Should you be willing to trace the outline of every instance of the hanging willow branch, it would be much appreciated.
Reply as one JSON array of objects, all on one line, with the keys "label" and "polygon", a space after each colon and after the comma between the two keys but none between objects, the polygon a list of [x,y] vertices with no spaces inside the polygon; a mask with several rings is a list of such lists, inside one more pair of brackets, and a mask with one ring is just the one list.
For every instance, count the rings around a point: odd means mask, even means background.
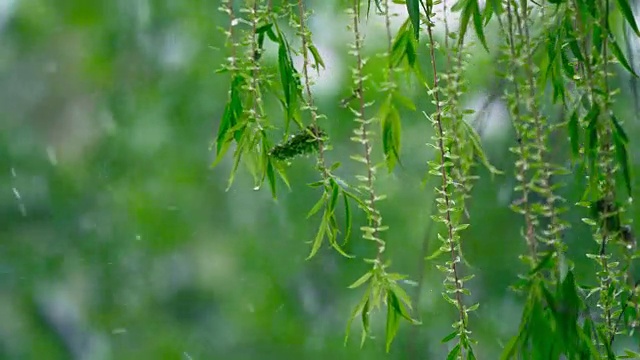
[{"label": "hanging willow branch", "polygon": [[427,30],[430,57],[433,76],[432,86],[427,93],[434,99],[435,111],[431,116],[426,115],[434,127],[435,135],[431,138],[435,141],[431,145],[437,150],[439,160],[429,161],[430,174],[440,177],[441,184],[436,188],[436,200],[439,214],[433,216],[434,221],[442,223],[445,228],[445,235],[437,235],[443,243],[439,251],[449,254],[450,260],[445,261],[445,266],[438,266],[445,274],[443,298],[457,308],[459,319],[453,324],[454,330],[442,340],[448,342],[455,339],[456,343],[449,352],[448,358],[455,359],[471,358],[475,358],[468,322],[470,313],[478,308],[478,304],[466,306],[463,301],[462,295],[469,295],[469,291],[464,288],[464,282],[471,280],[473,275],[463,276],[461,272],[461,259],[462,247],[459,233],[470,225],[462,222],[464,209],[464,189],[460,187],[454,174],[454,165],[460,155],[456,150],[453,126],[452,104],[441,98],[441,93],[445,93],[441,87],[439,72],[436,65],[436,42],[433,32],[435,24],[432,15],[432,9],[429,5],[426,10]]},{"label": "hanging willow branch", "polygon": [[[524,258],[527,272],[513,288],[526,295],[519,331],[505,346],[502,358],[592,359],[614,358],[614,338],[632,332],[640,320],[639,290],[632,272],[636,248],[629,207],[620,189],[632,194],[628,146],[630,141],[612,105],[618,92],[611,78],[614,63],[637,77],[614,35],[611,19],[622,18],[633,33],[640,34],[628,0],[546,0],[550,4],[524,0],[488,0],[481,11],[479,0],[458,0],[454,4],[444,3],[444,20],[436,21],[433,1],[403,0],[407,18],[394,35],[392,28],[391,0],[366,0],[366,20],[384,22],[385,49],[376,54],[385,60],[378,77],[366,66],[370,56],[365,49],[360,0],[349,1],[348,12],[354,41],[349,52],[354,57],[352,96],[341,103],[353,113],[356,126],[352,139],[360,150],[352,157],[360,168],[355,187],[336,175],[341,163],[329,163],[326,154],[330,148],[330,123],[317,108],[311,75],[325,66],[308,25],[313,12],[303,0],[292,2],[250,1],[234,8],[233,1],[225,0],[220,7],[230,22],[223,30],[229,55],[221,71],[230,75],[230,86],[215,142],[215,166],[234,145],[229,187],[242,163],[253,177],[255,190],[267,181],[275,200],[277,175],[288,187],[287,168],[313,156],[320,179],[309,186],[323,189],[319,199],[311,208],[306,218],[322,213],[308,258],[316,256],[325,242],[348,259],[354,258],[343,249],[352,232],[352,204],[357,204],[367,218],[361,237],[375,245],[375,255],[363,259],[372,267],[349,287],[366,289],[348,320],[346,342],[354,317],[361,316],[363,342],[372,334],[371,317],[374,309],[386,306],[386,351],[398,333],[401,317],[417,325],[410,314],[412,301],[399,284],[406,276],[388,271],[390,265],[379,203],[385,196],[375,182],[381,165],[390,173],[404,170],[401,158],[403,119],[400,109],[416,112],[419,106],[401,90],[400,81],[404,76],[426,86],[434,108],[427,117],[432,125],[436,158],[429,162],[429,172],[438,182],[435,193],[434,221],[443,225],[437,235],[441,246],[424,261],[441,261],[436,267],[445,274],[442,295],[457,309],[452,331],[442,341],[451,344],[447,359],[475,359],[475,342],[471,336],[469,314],[480,305],[468,305],[466,282],[472,279],[462,252],[463,230],[474,224],[467,208],[477,178],[476,161],[482,163],[492,175],[501,173],[490,164],[480,146],[480,138],[467,119],[474,112],[463,107],[473,43],[467,38],[474,35],[484,50],[495,52],[483,27],[497,21],[500,26],[501,81],[509,83],[505,98],[516,135],[514,173],[519,198],[510,207],[524,219],[522,234],[528,250]],[[580,205],[590,212],[581,220],[590,226],[598,249],[587,256],[595,261],[596,286],[578,284],[564,238],[571,224],[562,217],[571,207],[560,194],[563,176],[570,172],[562,166],[564,146],[557,138],[563,128],[569,134],[567,157],[572,160],[573,172],[587,179]],[[267,103],[267,94],[280,102],[283,112],[273,116]],[[456,31],[450,30],[447,16],[459,11],[461,25]],[[420,35],[425,33],[429,57],[420,58]],[[269,40],[276,47],[273,65],[265,54]],[[432,79],[427,80],[421,70],[421,60],[430,64]],[[438,24],[444,25],[444,41],[435,39]],[[299,72],[293,62],[299,54],[303,61]],[[374,3],[380,17],[368,16]],[[297,36],[291,41],[287,34],[292,28]],[[372,150],[380,144],[381,158]],[[274,144],[270,140],[275,135],[283,138]],[[344,215],[344,224],[339,223],[339,211]],[[374,135],[377,124],[380,130],[379,138]]]},{"label": "hanging willow branch", "polygon": [[[354,41],[351,54],[355,57],[356,63],[353,74],[355,106],[350,108],[355,117],[355,121],[358,125],[351,140],[363,147],[362,155],[355,155],[350,157],[365,166],[365,175],[358,175],[357,179],[361,182],[358,187],[367,198],[364,202],[363,209],[367,216],[367,226],[361,227],[363,239],[371,241],[377,246],[376,257],[365,261],[371,264],[373,268],[348,287],[356,288],[366,284],[367,288],[360,302],[353,310],[348,322],[345,342],[347,342],[352,320],[359,314],[361,315],[363,332],[362,331],[361,345],[370,333],[369,320],[371,312],[385,304],[387,312],[385,332],[386,338],[386,347],[387,353],[398,331],[401,317],[415,324],[419,323],[411,317],[408,311],[412,309],[410,298],[397,282],[406,277],[400,274],[387,272],[390,263],[384,261],[384,255],[386,248],[386,241],[382,239],[381,233],[389,229],[382,225],[382,216],[376,204],[387,197],[377,193],[375,189],[376,169],[373,158],[372,147],[372,138],[373,132],[370,125],[374,123],[376,117],[367,119],[366,111],[371,105],[365,102],[366,83],[367,77],[364,72],[364,67],[367,59],[363,56],[363,37],[360,27],[360,0],[354,0],[352,8],[348,10],[352,20],[350,29],[354,35]],[[388,3],[384,6],[388,10]],[[389,162],[389,154],[386,161]]]}]

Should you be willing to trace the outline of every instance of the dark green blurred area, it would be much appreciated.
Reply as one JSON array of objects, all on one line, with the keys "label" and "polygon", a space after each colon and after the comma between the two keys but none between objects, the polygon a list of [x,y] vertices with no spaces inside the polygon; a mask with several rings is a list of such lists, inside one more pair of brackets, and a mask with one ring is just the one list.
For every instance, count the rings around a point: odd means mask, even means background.
[{"label": "dark green blurred area", "polygon": [[[304,216],[321,194],[304,185],[317,179],[312,158],[295,160],[290,168],[291,192],[280,183],[278,202],[273,201],[267,187],[254,192],[252,178],[242,169],[231,189],[225,192],[231,164],[230,155],[213,170],[210,148],[227,96],[228,75],[213,73],[227,56],[220,27],[228,26],[217,1],[141,0],[91,1],[0,0],[0,243],[0,359],[321,359],[444,358],[447,350],[439,341],[448,331],[456,313],[440,296],[442,275],[428,262],[420,305],[422,326],[403,325],[389,355],[384,355],[383,314],[374,319],[375,339],[359,347],[359,330],[355,325],[348,346],[343,345],[346,319],[362,293],[346,287],[368,269],[361,259],[372,251],[372,245],[355,235],[346,249],[358,257],[348,260],[327,249],[305,262],[318,221]],[[506,175],[491,179],[483,168],[470,205],[472,225],[464,240],[465,255],[477,277],[468,284],[480,308],[471,318],[479,359],[494,359],[518,325],[521,300],[507,289],[522,269],[517,256],[525,250],[519,234],[521,221],[507,206],[515,197],[511,154],[506,150],[514,143],[509,123],[498,121],[492,134],[483,138],[488,156]],[[416,111],[403,117],[403,168],[389,175],[381,169],[378,188],[390,198],[381,208],[388,231],[388,258],[393,259],[392,269],[417,280],[420,255],[432,205],[432,184],[421,186],[431,153],[429,122]],[[322,43],[345,69],[320,73],[334,82],[317,99],[334,146],[329,159],[344,162],[339,174],[351,182],[359,169],[348,154],[361,150],[348,141],[353,126],[349,112],[338,107],[339,98],[350,91],[344,37]],[[587,212],[575,209],[567,215],[575,230],[566,236],[579,281],[592,282],[593,271],[584,254],[597,246],[580,220]],[[638,127],[624,74],[618,112],[631,139],[630,152],[636,170]],[[467,74],[472,87],[468,101],[492,85],[490,56],[480,50]],[[347,35],[341,19],[328,13],[314,23],[320,38],[329,20],[335,34]],[[571,205],[582,195],[578,175],[567,177],[563,194]],[[430,110],[426,96],[416,87],[412,96],[421,110]],[[275,101],[268,105],[277,119],[281,112]],[[557,137],[558,149],[566,146],[563,133]],[[407,291],[415,296],[415,288],[406,284]]]}]

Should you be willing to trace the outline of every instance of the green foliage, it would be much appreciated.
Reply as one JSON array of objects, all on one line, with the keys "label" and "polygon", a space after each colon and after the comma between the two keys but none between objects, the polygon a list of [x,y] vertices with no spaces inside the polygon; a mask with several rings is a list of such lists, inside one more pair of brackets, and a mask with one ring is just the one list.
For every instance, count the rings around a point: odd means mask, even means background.
[{"label": "green foliage", "polygon": [[[630,306],[618,302],[620,295],[633,293],[636,286],[629,285],[633,234],[623,217],[626,209],[618,204],[617,172],[629,197],[633,192],[628,136],[613,111],[611,65],[615,61],[633,77],[637,73],[617,42],[610,23],[610,12],[618,11],[631,30],[640,35],[628,0],[617,0],[614,7],[606,0],[549,1],[550,5],[524,1],[489,1],[482,12],[478,0],[459,0],[449,9],[444,5],[443,20],[436,20],[433,1],[393,1],[404,6],[407,18],[394,35],[391,26],[390,0],[374,1],[386,31],[386,49],[375,54],[386,63],[379,77],[372,77],[366,66],[370,59],[365,49],[360,0],[353,0],[347,8],[351,24],[347,27],[354,37],[349,53],[353,57],[351,97],[342,103],[354,116],[355,130],[351,139],[362,150],[349,156],[362,168],[355,187],[332,174],[339,164],[326,168],[324,156],[326,132],[319,129],[308,72],[310,52],[316,70],[325,66],[305,24],[306,17],[302,1],[295,5],[301,12],[295,26],[302,41],[303,67],[302,75],[293,67],[293,50],[274,16],[269,24],[254,29],[261,50],[264,33],[278,45],[278,61],[285,113],[284,133],[291,118],[302,126],[297,108],[310,110],[313,123],[267,153],[278,161],[316,152],[321,180],[310,185],[323,188],[323,194],[308,213],[308,218],[324,210],[309,258],[316,256],[326,236],[334,250],[351,259],[337,243],[338,233],[345,232],[345,245],[352,228],[351,200],[361,208],[367,224],[360,227],[364,239],[376,245],[375,257],[364,256],[371,268],[348,288],[367,288],[348,320],[346,342],[353,322],[360,315],[362,330],[361,345],[372,333],[371,313],[386,304],[385,347],[388,352],[403,318],[415,324],[410,297],[397,283],[407,276],[387,271],[385,227],[378,202],[387,196],[380,194],[376,176],[379,165],[393,173],[402,161],[403,127],[406,121],[400,109],[415,112],[419,109],[398,82],[398,72],[414,79],[434,105],[429,112],[422,110],[433,129],[430,145],[435,151],[427,167],[437,183],[434,194],[435,207],[431,219],[437,226],[438,249],[424,261],[432,262],[444,275],[442,297],[457,310],[452,331],[441,340],[451,345],[446,359],[476,359],[469,315],[480,307],[478,303],[467,304],[470,292],[464,285],[475,277],[463,256],[464,230],[475,225],[468,211],[475,182],[480,178],[476,165],[480,162],[492,175],[505,175],[489,162],[472,118],[476,111],[463,108],[468,88],[466,76],[472,42],[468,40],[467,30],[471,24],[484,50],[496,54],[500,66],[496,75],[506,81],[504,95],[517,141],[512,149],[517,198],[510,208],[523,219],[522,237],[529,251],[521,257],[528,270],[512,288],[527,297],[518,332],[504,348],[502,358],[560,359],[615,358],[613,340],[621,332],[619,320]],[[579,285],[564,237],[571,225],[565,214],[570,210],[562,193],[563,177],[571,173],[564,165],[556,138],[561,131],[568,132],[567,156],[578,169],[584,169],[585,186],[581,204],[591,208],[591,215],[582,221],[590,225],[600,251],[586,255],[597,263],[593,271],[599,283],[586,293]],[[219,128],[217,152],[218,158],[232,141],[248,155],[258,142],[267,143],[266,137],[254,137],[243,147],[244,128],[239,126],[245,106],[238,92],[242,82],[269,82],[255,71],[255,65],[244,67],[259,78],[233,77],[229,97]],[[484,26],[495,23],[499,26],[498,51],[491,50]],[[346,229],[342,231],[335,216],[339,197],[343,199]],[[447,18],[451,12],[460,12],[459,29],[450,30]],[[429,64],[428,79],[419,65],[422,55]],[[374,145],[380,143],[383,161],[375,161]],[[434,30],[444,25],[443,39],[438,39]],[[617,242],[624,245],[619,252],[606,245]],[[591,294],[600,294],[595,308],[590,300]],[[376,116],[370,117],[370,108],[379,102]],[[380,135],[374,135],[373,123],[379,122]],[[300,104],[303,88],[306,92],[306,106]],[[426,50],[420,43],[421,33],[426,35]],[[368,22],[372,5],[368,0],[366,14]],[[549,98],[544,95],[548,85],[552,91]],[[372,96],[372,88],[378,89],[380,96]],[[268,178],[273,177],[267,160]]]},{"label": "green foliage", "polygon": [[[635,230],[638,160],[637,91],[638,4],[627,0],[298,1],[265,0],[212,2],[171,0],[105,2],[24,0],[2,2],[0,17],[0,127],[1,203],[0,212],[0,359],[359,359],[638,359],[640,311]],[[353,94],[341,107],[336,99]]]}]

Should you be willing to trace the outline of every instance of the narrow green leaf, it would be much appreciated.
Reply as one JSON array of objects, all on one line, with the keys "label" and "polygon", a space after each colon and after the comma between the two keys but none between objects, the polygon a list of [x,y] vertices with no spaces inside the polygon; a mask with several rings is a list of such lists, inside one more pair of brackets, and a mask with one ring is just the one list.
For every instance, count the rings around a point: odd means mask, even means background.
[{"label": "narrow green leaf", "polygon": [[226,192],[230,189],[234,181],[236,173],[243,155],[244,154],[244,150],[247,145],[248,139],[247,141],[248,136],[243,136],[238,143],[237,147],[234,153],[234,157],[233,164],[228,181]]},{"label": "narrow green leaf", "polygon": [[458,356],[460,352],[461,348],[461,346],[459,342],[458,345],[457,343],[448,354],[446,360],[454,360],[458,359]]},{"label": "narrow green leaf", "polygon": [[440,248],[430,255],[425,258],[428,261],[430,261],[438,257],[444,253],[444,251]]},{"label": "narrow green leaf", "polygon": [[352,228],[352,218],[349,201],[346,194],[342,191],[343,200],[344,204],[345,216],[345,227],[346,227],[343,244],[347,243],[350,237]]},{"label": "narrow green leaf", "polygon": [[603,44],[603,34],[601,26],[600,27],[597,23],[593,23],[593,31],[592,35],[593,47],[597,52],[599,54],[601,53]]},{"label": "narrow green leaf", "polygon": [[575,72],[574,67],[570,64],[569,59],[567,55],[564,50],[561,50],[560,53],[561,57],[561,61],[562,67],[565,73],[569,79],[573,79]]},{"label": "narrow green leaf", "polygon": [[614,115],[612,113],[611,118],[614,124],[614,144],[616,152],[616,158],[618,162],[622,169],[623,176],[628,194],[630,196],[632,196],[631,176],[628,152],[627,151],[627,147],[628,139],[623,129],[619,123]]},{"label": "narrow green leaf", "polygon": [[455,330],[453,331],[442,339],[441,342],[442,343],[446,343],[455,338],[458,336],[458,332],[459,331]]},{"label": "narrow green leaf", "polygon": [[466,309],[467,313],[469,313],[477,310],[478,309],[480,304],[478,303],[472,305]]},{"label": "narrow green leaf", "polygon": [[363,308],[361,312],[361,317],[363,329],[362,330],[361,342],[360,346],[362,347],[363,346],[368,334],[370,331],[370,311],[371,303],[369,297],[367,293],[367,300],[364,304]]},{"label": "narrow green leaf", "polygon": [[468,1],[469,0],[457,0],[451,8],[451,12],[457,12],[465,8]]},{"label": "narrow green leaf", "polygon": [[353,289],[358,287],[362,285],[368,281],[372,276],[373,275],[372,271],[370,271],[366,273],[353,283],[352,284],[348,286],[348,288]]},{"label": "narrow green leaf", "polygon": [[408,295],[402,288],[395,283],[391,283],[388,289],[389,292],[393,293],[394,297],[397,302],[393,305],[397,312],[404,318],[410,322],[414,323],[415,321],[411,317],[405,308],[405,306],[411,309],[411,301]]},{"label": "narrow green leaf", "polygon": [[382,135],[383,149],[387,166],[389,171],[391,173],[396,163],[400,161],[400,147],[401,127],[399,113],[391,103],[389,107],[385,112],[384,116],[381,119]]},{"label": "narrow green leaf", "polygon": [[458,9],[462,9],[460,20],[460,27],[458,36],[460,40],[465,37],[469,22],[473,13],[473,4],[472,4],[474,0],[460,0],[452,7],[451,11],[457,11]]},{"label": "narrow green leaf", "polygon": [[[216,154],[220,155],[226,142],[230,140],[227,134],[230,130],[236,127],[243,112],[241,99],[240,96],[241,90],[244,80],[240,75],[236,75],[233,79],[231,84],[229,100],[224,110],[222,119],[220,123],[216,142],[217,146],[217,150]],[[235,140],[239,141],[242,132],[238,130],[233,132]]]},{"label": "narrow green leaf", "polygon": [[393,41],[390,57],[392,66],[397,67],[401,62],[406,55],[406,49],[407,43],[412,35],[408,29],[410,25],[410,18],[407,18],[403,24],[398,31]]},{"label": "narrow green leaf", "polygon": [[393,292],[387,292],[387,316],[385,333],[386,337],[386,352],[388,353],[391,345],[397,333],[399,326],[399,318],[394,305],[398,303],[398,301]]},{"label": "narrow green leaf", "polygon": [[[265,32],[271,41],[277,44],[278,42],[279,44],[279,38],[273,30],[273,28],[272,27],[268,27]],[[276,25],[277,27],[277,24]]]},{"label": "narrow green leaf", "polygon": [[327,195],[326,191],[321,197],[315,204],[308,213],[306,218],[308,219],[315,214],[321,209],[325,202]]},{"label": "narrow green leaf", "polygon": [[538,263],[529,273],[530,276],[535,274],[539,272],[540,270],[548,268],[551,264],[551,261],[554,257],[554,252],[550,251],[545,254],[545,255]]},{"label": "narrow green leaf", "polygon": [[472,347],[470,346],[468,347],[467,360],[476,360],[476,357]]},{"label": "narrow green leaf", "polygon": [[328,219],[327,212],[325,212],[322,218],[322,220],[315,238],[313,243],[312,248],[310,253],[306,259],[307,260],[311,259],[317,252],[320,248],[324,239],[327,228]]},{"label": "narrow green leaf", "polygon": [[331,189],[332,190],[331,197],[329,202],[328,211],[331,214],[333,214],[335,210],[335,207],[337,203],[338,197],[340,193],[340,188],[335,181],[336,180],[330,179]]},{"label": "narrow green leaf", "polygon": [[585,121],[588,123],[587,128],[588,141],[587,142],[587,156],[592,174],[595,174],[596,168],[595,166],[597,158],[597,149],[598,139],[597,124],[600,112],[600,109],[596,102],[591,107],[591,109],[587,115],[586,114]]},{"label": "narrow green leaf", "polygon": [[616,58],[625,69],[635,77],[639,77],[638,76],[633,69],[615,40],[611,37],[610,36],[610,40],[611,50],[612,52]]},{"label": "narrow green leaf", "polygon": [[267,165],[266,168],[266,174],[269,182],[272,195],[273,199],[275,200],[277,199],[276,190],[276,180],[274,168],[272,162],[269,158],[267,154],[268,153],[264,153],[264,157],[266,160]]},{"label": "narrow green leaf", "polygon": [[403,95],[398,91],[394,91],[392,95],[395,102],[396,102],[402,105],[406,108],[413,111],[416,111],[416,107],[412,100],[409,98]]},{"label": "narrow green leaf", "polygon": [[359,206],[362,209],[366,212],[368,213],[368,208],[364,201],[357,196],[343,189],[343,193],[347,196],[355,201]]},{"label": "narrow green leaf", "polygon": [[285,170],[283,169],[281,164],[277,162],[274,162],[273,165],[276,171],[287,187],[289,189],[291,189],[290,183],[286,174]]},{"label": "narrow green leaf", "polygon": [[635,17],[632,11],[629,3],[628,0],[616,0],[619,9],[637,36],[640,36],[640,31],[636,22]]},{"label": "narrow green leaf", "polygon": [[357,315],[361,312],[367,312],[363,310],[366,308],[368,312],[368,307],[370,295],[370,292],[365,292],[359,303],[353,309],[347,322],[345,337],[344,343],[346,347],[351,327],[353,321]]},{"label": "narrow green leaf", "polygon": [[325,67],[326,69],[325,64],[318,51],[316,47],[312,44],[311,43],[308,47],[314,59],[315,65],[316,63],[316,68],[319,73],[319,69],[320,65],[324,70]]},{"label": "narrow green leaf", "polygon": [[324,185],[325,183],[325,181],[323,180],[319,180],[321,181],[317,181],[312,183],[307,184],[308,186],[312,187],[316,188],[314,187],[319,187]]},{"label": "narrow green leaf", "polygon": [[578,61],[583,62],[585,61],[578,43],[577,39],[573,38],[569,41],[569,46],[571,51]]},{"label": "narrow green leaf", "polygon": [[620,138],[620,140],[626,144],[629,142],[628,135],[627,137],[626,133],[623,128],[614,114],[611,114],[611,119],[613,123],[614,127],[614,135]]},{"label": "narrow green leaf", "polygon": [[519,344],[521,334],[520,332],[517,336],[513,336],[504,348],[500,358],[500,360],[506,360],[511,359],[516,352],[518,344]]},{"label": "narrow green leaf", "polygon": [[572,312],[574,317],[575,318],[571,320],[576,320],[580,309],[580,299],[576,289],[575,279],[574,276],[573,271],[569,271],[566,276],[562,284],[562,299],[564,303],[568,307],[568,311]]},{"label": "narrow green leaf", "polygon": [[410,68],[412,68],[417,71],[416,63],[417,57],[417,51],[416,49],[417,45],[416,42],[418,41],[409,34],[406,38],[405,49],[404,53],[407,59],[407,62]]},{"label": "narrow green leaf", "polygon": [[[341,255],[347,258],[354,258],[355,256],[347,254],[340,246],[337,242],[336,240],[337,236],[337,225],[336,225],[334,226],[333,227],[333,231],[334,230],[329,238],[331,247],[332,247]],[[335,216],[331,216],[331,219],[335,221]]]},{"label": "narrow green leaf", "polygon": [[[420,25],[420,15],[419,0],[406,0],[406,6],[408,13],[412,26],[415,39],[419,39]],[[619,0],[617,1],[623,1]]]},{"label": "narrow green leaf", "polygon": [[580,156],[579,151],[579,130],[578,113],[576,108],[569,118],[567,130],[568,129],[570,140],[573,158],[577,160]]},{"label": "narrow green leaf", "polygon": [[475,153],[481,161],[484,166],[493,174],[502,174],[502,172],[490,164],[481,146],[480,139],[479,135],[478,135],[473,127],[465,121],[460,121],[472,144]]},{"label": "narrow green leaf", "polygon": [[489,51],[484,33],[483,27],[482,16],[479,7],[478,0],[469,0],[473,5],[473,18],[475,30],[479,40],[487,52]]},{"label": "narrow green leaf", "polygon": [[233,125],[234,119],[231,107],[231,100],[226,105],[223,114],[222,118],[219,125],[217,137],[216,142],[216,155],[220,154],[227,139],[227,132]]}]

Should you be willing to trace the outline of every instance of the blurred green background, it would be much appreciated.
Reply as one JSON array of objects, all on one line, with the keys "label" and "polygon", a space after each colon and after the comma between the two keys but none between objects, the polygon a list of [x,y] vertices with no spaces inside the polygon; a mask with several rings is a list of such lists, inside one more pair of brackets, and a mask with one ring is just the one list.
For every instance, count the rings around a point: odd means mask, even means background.
[{"label": "blurred green background", "polygon": [[[210,148],[226,101],[229,75],[215,73],[227,56],[220,27],[228,26],[218,0],[132,0],[92,1],[0,0],[0,359],[288,359],[443,359],[448,349],[439,340],[448,333],[456,311],[440,295],[442,274],[427,262],[419,305],[422,326],[403,325],[389,355],[384,353],[384,314],[375,317],[375,339],[359,347],[359,328],[354,326],[349,344],[344,345],[345,321],[362,292],[346,288],[368,268],[362,260],[374,247],[356,234],[346,249],[358,257],[348,260],[325,248],[313,260],[305,261],[318,221],[304,216],[321,194],[304,184],[317,180],[313,158],[297,158],[289,168],[292,192],[280,183],[279,198],[274,203],[267,187],[254,191],[252,177],[242,169],[232,187],[226,192],[231,154],[214,169]],[[480,117],[485,149],[492,162],[507,174],[491,179],[483,168],[470,205],[472,227],[466,233],[463,250],[477,277],[468,284],[480,308],[471,318],[479,359],[494,359],[517,327],[522,301],[507,288],[524,269],[517,256],[525,251],[520,233],[521,219],[507,208],[514,198],[513,158],[508,149],[515,141],[502,103],[495,100]],[[392,269],[418,281],[423,240],[428,230],[433,184],[422,185],[432,153],[430,124],[418,111],[403,113],[403,169],[379,174],[378,189],[389,196],[381,209],[388,231],[388,258],[393,259]],[[313,89],[334,147],[327,157],[344,163],[338,174],[351,182],[360,170],[348,155],[361,150],[348,140],[355,125],[348,111],[337,105],[350,91],[347,20],[335,1],[306,1],[316,12],[311,24],[315,42],[327,64]],[[469,107],[479,109],[495,85],[493,56],[474,46],[472,61],[465,76],[471,87],[463,99]],[[593,284],[593,269],[583,254],[597,247],[580,220],[587,213],[575,208],[566,217],[574,227],[566,237],[579,281]],[[636,138],[640,134],[626,75],[620,72],[616,85],[623,88],[616,110],[631,138],[630,153],[633,166],[638,169]],[[373,17],[367,22],[367,49],[371,54],[385,47],[381,18]],[[571,205],[578,200],[583,186],[579,172],[564,178],[563,194]],[[429,99],[418,86],[404,86],[420,110],[431,111]],[[560,132],[553,139],[555,161],[570,166],[563,154],[567,136]],[[379,79],[382,60],[372,56],[369,68]],[[276,101],[269,105],[276,123],[282,123]],[[266,59],[275,70],[273,48],[267,49]],[[427,68],[424,42],[419,54],[423,69]],[[417,289],[409,282],[403,285],[414,298]],[[404,9],[399,5],[397,22],[404,20]]]}]

